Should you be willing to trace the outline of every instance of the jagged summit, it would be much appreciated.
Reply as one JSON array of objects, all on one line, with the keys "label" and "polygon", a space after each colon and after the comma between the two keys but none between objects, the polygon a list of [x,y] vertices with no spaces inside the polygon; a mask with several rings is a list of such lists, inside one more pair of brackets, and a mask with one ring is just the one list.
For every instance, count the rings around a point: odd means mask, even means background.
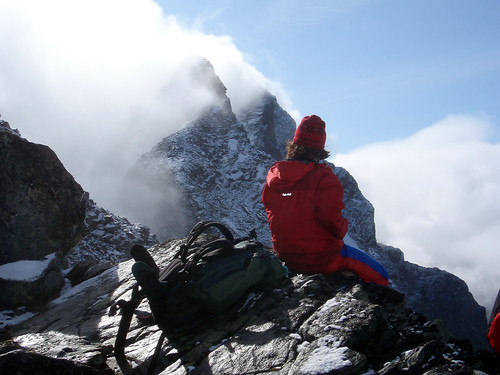
[{"label": "jagged summit", "polygon": [[163,87],[159,96],[158,101],[172,108],[181,108],[186,112],[192,114],[192,119],[210,111],[212,107],[220,107],[224,112],[231,113],[232,109],[231,102],[227,95],[227,89],[215,71],[211,63],[203,57],[197,56],[192,56],[181,61],[177,69],[172,76],[171,80]]},{"label": "jagged summit", "polygon": [[257,229],[260,238],[269,239],[266,219],[260,201],[262,186],[268,169],[275,160],[282,158],[286,140],[292,138],[296,123],[278,104],[275,97],[267,93],[243,111],[239,118],[221,107],[214,107],[176,133],[165,138],[148,153],[144,154],[127,175],[123,195],[128,210],[125,214],[149,226],[163,239],[179,237],[202,218],[211,217],[223,222],[235,232],[242,234],[253,228]]}]

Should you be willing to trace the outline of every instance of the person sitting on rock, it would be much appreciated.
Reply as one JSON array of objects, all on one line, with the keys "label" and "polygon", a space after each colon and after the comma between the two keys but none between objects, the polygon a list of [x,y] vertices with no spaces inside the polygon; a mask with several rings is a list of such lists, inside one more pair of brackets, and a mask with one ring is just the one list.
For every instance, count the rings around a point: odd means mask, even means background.
[{"label": "person sitting on rock", "polygon": [[382,265],[363,251],[347,245],[343,241],[348,229],[348,220],[342,216],[344,190],[338,178],[324,161],[330,154],[324,148],[326,138],[325,123],[318,115],[310,115],[303,118],[295,133],[293,140],[288,142],[286,160],[277,162],[269,170],[262,194],[262,201],[266,211],[274,249],[285,264],[292,270],[297,272],[329,274],[338,271],[351,271],[367,282],[373,282],[386,286],[388,285],[388,273]]},{"label": "person sitting on rock", "polygon": [[495,351],[500,354],[500,289],[498,293],[493,307],[490,319],[490,327],[488,337],[490,344]]}]

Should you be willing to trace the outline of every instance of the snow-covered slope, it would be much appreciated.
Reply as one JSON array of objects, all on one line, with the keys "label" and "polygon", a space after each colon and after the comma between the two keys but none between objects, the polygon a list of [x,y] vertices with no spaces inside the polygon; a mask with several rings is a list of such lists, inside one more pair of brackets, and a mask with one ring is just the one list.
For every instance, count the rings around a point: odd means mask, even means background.
[{"label": "snow-covered slope", "polygon": [[255,228],[261,240],[269,243],[270,236],[260,196],[267,171],[276,159],[282,159],[286,140],[293,136],[295,122],[278,104],[275,97],[266,92],[239,120],[232,112],[220,107],[212,107],[198,119],[188,124],[180,131],[164,139],[148,153],[142,156],[135,167],[128,173],[124,199],[131,211],[127,215],[151,228],[162,239],[183,236],[200,219],[214,219],[224,223],[240,236]]},{"label": "snow-covered slope", "polygon": [[113,264],[129,259],[130,255],[128,252],[131,246],[136,243],[140,243],[148,247],[158,242],[156,236],[150,232],[149,228],[143,225],[136,223],[131,223],[127,218],[119,216],[97,205],[93,200],[88,198],[86,202],[86,215],[85,220],[86,234],[80,243],[76,246],[64,257],[63,264],[67,270],[78,264],[85,264],[89,267],[100,263],[109,262]]}]

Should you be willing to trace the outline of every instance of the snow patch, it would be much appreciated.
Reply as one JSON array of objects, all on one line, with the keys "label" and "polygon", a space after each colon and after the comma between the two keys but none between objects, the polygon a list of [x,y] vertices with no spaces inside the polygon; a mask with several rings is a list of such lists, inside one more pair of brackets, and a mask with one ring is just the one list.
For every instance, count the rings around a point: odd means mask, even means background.
[{"label": "snow patch", "polygon": [[335,296],[334,298],[330,299],[324,303],[324,304],[319,311],[318,309],[318,314],[321,315],[323,314],[332,308],[336,306],[341,305],[343,301],[338,300]]},{"label": "snow patch", "polygon": [[27,312],[19,314],[14,311],[10,310],[3,310],[5,311],[0,311],[0,329],[3,329],[8,326],[14,326],[23,322],[29,319],[35,315],[37,314],[32,312]]},{"label": "snow patch", "polygon": [[301,373],[306,375],[327,374],[353,364],[345,357],[349,349],[347,347],[331,348],[324,346],[322,346],[315,349],[301,368]]},{"label": "snow patch", "polygon": [[0,266],[0,278],[6,280],[20,281],[31,282],[39,279],[47,268],[50,262],[56,257],[55,252],[46,256],[44,260],[22,260],[15,262],[5,264]]}]

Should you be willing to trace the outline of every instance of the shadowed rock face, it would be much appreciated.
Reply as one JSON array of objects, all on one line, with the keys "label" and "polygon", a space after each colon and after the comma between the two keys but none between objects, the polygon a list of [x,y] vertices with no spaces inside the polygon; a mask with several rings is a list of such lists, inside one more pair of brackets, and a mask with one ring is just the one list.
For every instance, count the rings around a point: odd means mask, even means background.
[{"label": "shadowed rock face", "polygon": [[[22,306],[32,309],[40,309],[51,299],[57,297],[63,284],[63,269],[77,268],[82,275],[71,274],[71,280],[74,285],[86,277],[85,273],[92,266],[98,264],[102,267],[105,262],[118,262],[129,258],[128,250],[133,243],[142,243],[149,246],[157,242],[156,237],[144,226],[132,223],[97,206],[88,196],[65,168],[51,149],[46,146],[32,143],[22,138],[17,130],[12,130],[7,122],[0,120],[0,265],[20,270],[14,275],[7,275],[3,270],[0,274],[0,310]],[[28,260],[31,267],[40,268],[38,273],[34,275],[23,274]]]},{"label": "shadowed rock face", "polygon": [[13,132],[5,121],[0,126],[0,158],[1,162],[0,175],[0,265],[23,259],[39,260],[54,252],[66,253],[82,239],[84,233],[85,203],[83,190],[61,163],[54,152],[46,146],[32,143],[20,137],[19,133]]},{"label": "shadowed rock face", "polygon": [[84,365],[79,364],[65,359],[60,359],[41,355],[37,353],[28,352],[21,350],[14,350],[4,355],[0,355],[0,372],[4,375],[17,375],[20,373],[34,375],[90,375],[103,374],[112,375],[113,373],[110,369],[104,370],[100,370]]},{"label": "shadowed rock face", "polygon": [[0,305],[2,309],[24,306],[30,309],[41,309],[49,300],[58,296],[60,290],[63,285],[63,276],[61,271],[59,258],[53,257],[49,257],[45,260],[46,265],[42,272],[33,279],[21,280],[10,280],[0,279],[0,288],[2,292],[0,295]]},{"label": "shadowed rock face", "polygon": [[66,253],[84,237],[85,200],[84,191],[65,168],[51,149],[45,146],[29,142],[21,137],[17,131],[11,129],[8,123],[1,121],[0,129],[0,265],[25,260],[43,263],[44,259],[52,259],[36,277],[23,277],[22,273],[14,275],[14,280],[0,276],[0,307],[26,306],[30,308],[39,308],[57,295],[63,283],[63,278],[60,268],[60,256]]},{"label": "shadowed rock face", "polygon": [[[356,276],[339,274],[326,276],[297,274],[277,285],[272,290],[251,292],[238,301],[229,311],[216,315],[208,315],[200,321],[193,321],[189,331],[180,337],[167,337],[156,371],[162,374],[265,374],[271,372],[278,374],[362,374],[372,370],[379,374],[422,374],[429,370],[431,374],[455,373],[472,373],[473,366],[490,374],[499,372],[498,356],[484,352],[474,354],[470,342],[455,339],[446,332],[439,321],[430,321],[423,315],[406,308],[405,297],[392,289],[362,282]],[[9,352],[13,349],[28,351],[32,350],[45,357],[64,359],[102,371],[112,369],[119,375],[129,368],[124,362],[116,362],[112,350],[120,319],[120,315],[108,316],[110,304],[120,298],[129,298],[134,281],[130,271],[133,261],[126,261],[83,283],[48,305],[47,309],[11,332],[14,337]],[[134,318],[128,334],[128,344],[125,351],[129,365],[145,370],[160,334],[157,326],[142,323]],[[153,246],[150,250],[159,266],[165,266],[184,240],[174,240]],[[139,307],[139,311],[149,311],[146,299]]]}]

